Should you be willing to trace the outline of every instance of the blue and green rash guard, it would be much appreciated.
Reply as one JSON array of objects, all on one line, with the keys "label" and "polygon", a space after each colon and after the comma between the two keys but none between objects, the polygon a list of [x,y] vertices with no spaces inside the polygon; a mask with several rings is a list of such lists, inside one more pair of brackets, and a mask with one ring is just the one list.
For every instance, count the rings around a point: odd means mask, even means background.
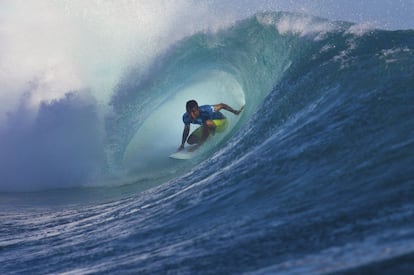
[{"label": "blue and green rash guard", "polygon": [[215,112],[214,110],[214,106],[212,105],[203,105],[199,107],[200,116],[194,120],[192,120],[190,116],[186,111],[184,114],[182,118],[185,125],[190,125],[190,123],[195,124],[200,124],[200,125],[204,124],[204,122],[208,120],[225,119],[225,116],[220,112]]}]

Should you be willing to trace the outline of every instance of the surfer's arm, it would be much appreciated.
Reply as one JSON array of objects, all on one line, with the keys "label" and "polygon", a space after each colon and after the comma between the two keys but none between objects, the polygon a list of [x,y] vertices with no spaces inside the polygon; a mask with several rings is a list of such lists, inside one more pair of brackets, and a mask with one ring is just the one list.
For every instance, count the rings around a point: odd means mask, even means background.
[{"label": "surfer's arm", "polygon": [[179,148],[179,150],[180,150],[184,149],[184,145],[190,132],[190,125],[185,124],[185,125],[182,136],[182,142]]},{"label": "surfer's arm", "polygon": [[226,104],[222,103],[214,105],[213,104],[214,110],[215,111],[217,112],[223,109],[228,111],[236,115],[239,115],[241,113],[244,108],[244,106],[242,106],[240,110],[234,110],[233,108]]}]

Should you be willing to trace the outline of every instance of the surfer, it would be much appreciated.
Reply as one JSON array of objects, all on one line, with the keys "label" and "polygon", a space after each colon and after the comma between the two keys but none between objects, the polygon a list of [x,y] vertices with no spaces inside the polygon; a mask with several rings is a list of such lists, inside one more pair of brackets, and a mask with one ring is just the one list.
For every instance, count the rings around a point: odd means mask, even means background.
[{"label": "surfer", "polygon": [[[183,131],[182,138],[182,142],[178,150],[184,149],[184,145],[187,140],[188,144],[198,146],[194,148],[194,149],[203,144],[210,135],[216,132],[221,132],[225,130],[227,126],[228,122],[226,117],[219,111],[223,109],[228,111],[236,115],[240,114],[244,108],[243,105],[240,110],[235,110],[226,104],[222,103],[213,105],[206,105],[198,106],[198,103],[194,100],[189,100],[186,104],[186,111],[182,118],[185,126]],[[202,126],[198,127],[189,137],[190,129],[190,124],[198,124]]]}]

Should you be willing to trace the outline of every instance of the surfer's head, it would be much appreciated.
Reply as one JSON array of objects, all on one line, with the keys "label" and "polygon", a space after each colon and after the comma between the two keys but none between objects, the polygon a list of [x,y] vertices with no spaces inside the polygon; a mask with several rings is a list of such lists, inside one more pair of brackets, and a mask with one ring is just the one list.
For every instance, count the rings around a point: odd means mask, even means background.
[{"label": "surfer's head", "polygon": [[187,101],[186,106],[186,110],[189,115],[193,120],[195,119],[199,116],[199,112],[198,103],[194,100],[189,100],[191,101]]}]

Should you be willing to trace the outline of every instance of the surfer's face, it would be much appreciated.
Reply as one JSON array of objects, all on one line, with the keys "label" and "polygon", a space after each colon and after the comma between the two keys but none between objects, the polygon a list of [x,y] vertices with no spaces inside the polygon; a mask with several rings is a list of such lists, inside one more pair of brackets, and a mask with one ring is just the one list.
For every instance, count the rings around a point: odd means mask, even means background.
[{"label": "surfer's face", "polygon": [[190,114],[191,119],[196,120],[194,119],[198,118],[199,114],[199,108],[197,106],[193,107],[190,111],[189,116]]}]

